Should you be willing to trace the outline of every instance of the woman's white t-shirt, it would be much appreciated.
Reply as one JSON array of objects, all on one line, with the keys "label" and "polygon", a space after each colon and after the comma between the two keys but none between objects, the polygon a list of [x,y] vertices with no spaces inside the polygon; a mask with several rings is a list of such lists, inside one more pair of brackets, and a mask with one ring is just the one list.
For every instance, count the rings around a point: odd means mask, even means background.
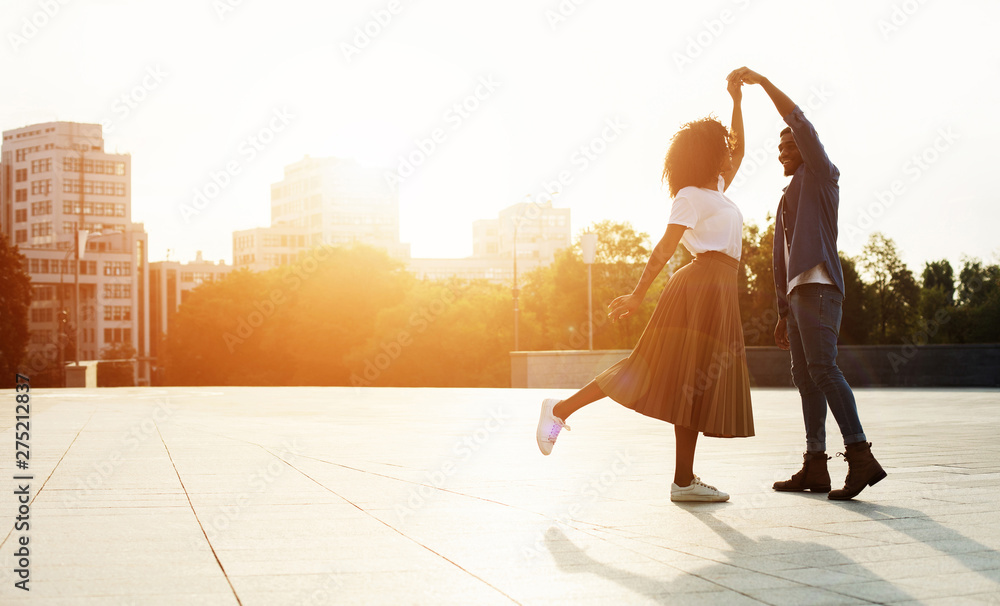
[{"label": "woman's white t-shirt", "polygon": [[738,207],[727,197],[723,194],[724,180],[720,174],[717,191],[691,186],[685,187],[678,191],[673,201],[669,220],[669,224],[677,224],[687,227],[680,242],[694,255],[709,251],[719,251],[739,260],[741,256],[743,216]]}]

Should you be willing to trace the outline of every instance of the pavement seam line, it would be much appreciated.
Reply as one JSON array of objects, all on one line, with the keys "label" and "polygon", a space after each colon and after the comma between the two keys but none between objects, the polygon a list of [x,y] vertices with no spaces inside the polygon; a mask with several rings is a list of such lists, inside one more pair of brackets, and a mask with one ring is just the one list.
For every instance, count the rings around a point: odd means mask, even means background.
[{"label": "pavement seam line", "polygon": [[290,463],[280,456],[272,452],[267,448],[258,444],[258,446],[325,490],[350,504],[364,514],[406,539],[414,543],[447,562],[496,591],[516,604],[521,604],[501,589],[452,560],[412,537],[404,533],[390,524],[362,508],[355,503],[323,484],[311,476]]},{"label": "pavement seam line", "polygon": [[[499,505],[540,516],[557,526],[562,522],[542,513],[494,500],[416,481],[403,479],[372,471],[357,468],[307,455],[297,455],[318,462],[365,474],[409,484],[431,488],[435,490]],[[381,519],[371,514],[345,497],[322,484],[261,444],[212,432],[205,432],[221,437],[257,446],[283,462],[318,485],[394,531],[454,565],[492,587],[489,583],[418,541],[408,536]],[[672,565],[667,562],[614,542],[617,547],[645,557],[686,574],[708,581],[725,590],[734,592],[756,601],[761,601],[748,594]],[[722,562],[678,549],[666,548],[651,542],[639,540],[643,543],[663,548],[694,557],[698,557],[714,563],[737,567],[758,574],[762,574],[777,579],[797,583],[807,588],[812,586],[801,582],[770,574],[741,567],[730,563]],[[596,538],[606,539],[576,526],[570,526],[576,530]],[[580,523],[599,528],[613,528],[579,520]]]},{"label": "pavement seam line", "polygon": [[[47,483],[77,440],[79,436],[92,419],[97,410],[95,409],[77,432],[75,436],[43,482],[42,485],[29,502],[29,506],[34,504],[35,501],[41,493]],[[1,550],[14,531],[16,524],[11,526],[11,529],[0,543]]]},{"label": "pavement seam line", "polygon": [[221,561],[205,531],[204,527],[191,501],[190,496],[175,464],[157,423],[154,418],[153,422],[159,436],[187,500],[190,508],[209,547],[223,575],[230,587],[236,600],[238,605],[242,606],[242,603]]}]

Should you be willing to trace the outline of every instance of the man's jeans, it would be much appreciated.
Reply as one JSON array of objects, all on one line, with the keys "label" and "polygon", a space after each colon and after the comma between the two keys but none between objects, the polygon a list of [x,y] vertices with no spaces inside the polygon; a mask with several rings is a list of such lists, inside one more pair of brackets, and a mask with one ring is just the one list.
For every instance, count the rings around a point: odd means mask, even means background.
[{"label": "man's jeans", "polygon": [[793,381],[800,393],[806,432],[807,451],[826,451],[825,424],[828,404],[840,428],[845,444],[867,441],[858,416],[854,395],[837,364],[837,341],[841,324],[843,296],[835,285],[806,284],[795,287],[789,298],[789,312],[787,318],[787,331],[791,352]]}]

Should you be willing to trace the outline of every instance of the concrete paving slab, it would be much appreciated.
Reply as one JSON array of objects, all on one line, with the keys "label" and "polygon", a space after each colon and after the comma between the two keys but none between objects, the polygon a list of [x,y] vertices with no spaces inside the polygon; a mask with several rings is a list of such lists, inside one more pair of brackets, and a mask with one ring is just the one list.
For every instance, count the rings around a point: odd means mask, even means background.
[{"label": "concrete paving slab", "polygon": [[[673,428],[604,400],[579,412],[549,458],[538,453],[533,434],[541,398],[569,394],[560,390],[284,388],[215,387],[32,391],[30,468],[19,471],[10,456],[0,459],[0,601],[4,604],[764,604],[1000,604],[1000,440],[1000,390],[856,390],[865,429],[889,477],[851,502],[830,502],[824,495],[776,493],[769,486],[799,468],[803,443],[798,397],[793,390],[753,390],[757,437],[735,440],[701,438],[695,472],[733,496],[727,504],[676,504],[668,501],[673,461]],[[14,393],[0,390],[0,451],[14,449]],[[16,527],[18,475],[29,475],[30,529]],[[21,537],[29,540],[30,593],[15,588]],[[842,484],[847,465],[839,458],[830,462],[835,485]],[[843,449],[831,439],[839,432],[829,419],[830,452]]]}]

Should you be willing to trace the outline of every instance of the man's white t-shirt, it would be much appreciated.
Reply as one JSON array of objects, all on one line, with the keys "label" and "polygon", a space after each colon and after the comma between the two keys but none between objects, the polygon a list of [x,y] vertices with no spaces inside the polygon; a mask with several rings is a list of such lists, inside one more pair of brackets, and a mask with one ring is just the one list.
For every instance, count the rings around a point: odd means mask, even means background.
[{"label": "man's white t-shirt", "polygon": [[680,241],[693,255],[709,251],[720,251],[736,259],[741,259],[743,216],[738,207],[727,197],[723,194],[724,180],[720,174],[717,190],[688,186],[678,191],[673,201],[668,223],[681,225],[687,227]]}]

